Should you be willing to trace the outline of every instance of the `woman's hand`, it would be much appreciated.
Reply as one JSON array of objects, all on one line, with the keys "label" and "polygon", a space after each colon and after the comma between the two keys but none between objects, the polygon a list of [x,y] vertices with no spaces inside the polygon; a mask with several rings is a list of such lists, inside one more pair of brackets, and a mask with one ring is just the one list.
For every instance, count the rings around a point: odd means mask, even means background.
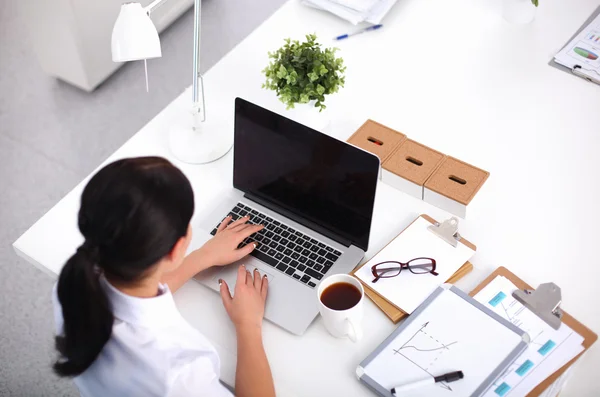
[{"label": "woman's hand", "polygon": [[230,264],[244,257],[252,252],[256,247],[258,243],[249,244],[243,247],[238,249],[239,244],[243,242],[249,236],[263,229],[264,225],[254,225],[245,223],[250,219],[247,215],[230,224],[232,218],[229,215],[220,225],[217,229],[216,235],[208,241],[197,251],[203,262],[208,264],[209,267],[216,266],[222,266]]},{"label": "woman's hand", "polygon": [[264,314],[264,310],[268,287],[268,280],[266,276],[261,276],[256,268],[253,276],[243,265],[238,268],[238,275],[233,298],[231,296],[227,283],[223,280],[219,280],[221,296],[226,310],[228,314],[235,326],[237,331],[250,332],[261,331]]},{"label": "woman's hand", "polygon": [[268,286],[268,280],[266,276],[261,277],[260,273],[255,268],[253,275],[243,266],[239,266],[238,275],[233,298],[225,281],[219,280],[222,299],[226,310],[236,328],[237,350],[236,383],[236,396],[241,397],[259,396],[264,397],[276,397],[271,371],[262,342],[262,323]]},{"label": "woman's hand", "polygon": [[245,223],[251,218],[244,217],[230,224],[232,218],[228,216],[220,225],[217,229],[217,234],[200,248],[189,254],[178,268],[164,274],[161,281],[167,284],[173,293],[195,275],[200,272],[214,266],[223,266],[234,262],[244,257],[253,251],[258,243],[250,244],[238,249],[239,244],[251,235],[261,230],[265,226],[259,225],[254,225]]}]

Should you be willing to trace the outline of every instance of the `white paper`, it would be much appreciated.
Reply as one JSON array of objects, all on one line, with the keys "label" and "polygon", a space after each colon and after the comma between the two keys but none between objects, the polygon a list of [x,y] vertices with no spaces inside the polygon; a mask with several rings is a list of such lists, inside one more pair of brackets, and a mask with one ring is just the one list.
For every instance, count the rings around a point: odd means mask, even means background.
[{"label": "white paper", "polygon": [[572,367],[569,368],[547,388],[539,397],[557,397],[569,378],[570,378]]},{"label": "white paper", "polygon": [[365,21],[373,24],[377,24],[381,23],[383,19],[388,13],[395,4],[397,0],[382,0],[376,5],[372,8],[369,15]]},{"label": "white paper", "polygon": [[555,330],[533,313],[512,297],[512,292],[517,289],[515,285],[504,277],[498,276],[476,295],[475,299],[482,303],[495,312],[528,333],[532,339],[528,348],[507,370],[485,395],[491,397],[524,396],[532,390],[540,383],[568,362],[583,350],[583,337],[565,324],[561,324],[559,329]]},{"label": "white paper", "polygon": [[357,11],[347,8],[335,3],[333,3],[328,0],[303,0],[302,3],[309,6],[329,12],[355,25],[365,20],[365,15]]},{"label": "white paper", "polygon": [[381,0],[329,0],[330,2],[342,5],[343,6],[357,11],[363,13],[369,12],[375,5],[381,2]]},{"label": "white paper", "polygon": [[600,80],[600,15],[599,15],[587,26],[555,56],[555,61],[560,64],[569,68],[573,68],[576,64],[582,67],[580,71],[596,80]]},{"label": "white paper", "polygon": [[464,371],[464,379],[450,383],[440,382],[402,393],[403,397],[469,396],[485,381],[522,341],[522,337],[470,303],[446,289],[387,346],[364,368],[365,374],[386,389],[454,371]]},{"label": "white paper", "polygon": [[327,11],[355,25],[365,21],[373,24],[379,24],[391,9],[397,0],[302,0],[302,3],[311,7]]},{"label": "white paper", "polygon": [[[461,243],[454,247],[431,232],[427,228],[432,224],[420,216],[415,222],[357,271],[355,275],[367,285],[408,314],[412,313],[436,288],[447,280],[466,262],[473,256],[474,251]],[[371,266],[386,261],[399,261],[405,263],[412,259],[420,257],[436,259],[436,271],[440,274],[436,276],[429,273],[423,274],[413,274],[407,269],[403,269],[397,277],[380,279],[374,284]]]}]

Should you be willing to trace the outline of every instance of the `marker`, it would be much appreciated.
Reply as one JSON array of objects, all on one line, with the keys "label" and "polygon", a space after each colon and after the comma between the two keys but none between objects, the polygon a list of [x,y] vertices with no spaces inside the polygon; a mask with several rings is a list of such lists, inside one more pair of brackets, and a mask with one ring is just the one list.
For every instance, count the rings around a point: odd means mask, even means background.
[{"label": "marker", "polygon": [[440,376],[432,377],[419,381],[395,387],[391,389],[392,396],[396,396],[399,393],[417,388],[428,385],[434,384],[438,382],[445,382],[450,383],[464,378],[464,375],[462,371],[457,371],[455,372],[451,372]]},{"label": "marker", "polygon": [[370,31],[373,31],[379,29],[384,26],[382,24],[379,24],[371,26],[353,33],[345,34],[335,37],[334,40],[341,40],[360,34]]}]

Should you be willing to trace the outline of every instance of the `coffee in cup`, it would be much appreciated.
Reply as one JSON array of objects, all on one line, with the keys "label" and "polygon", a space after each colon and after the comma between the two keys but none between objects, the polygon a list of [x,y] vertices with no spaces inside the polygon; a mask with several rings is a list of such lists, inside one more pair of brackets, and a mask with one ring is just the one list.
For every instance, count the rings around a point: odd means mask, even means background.
[{"label": "coffee in cup", "polygon": [[364,295],[364,290],[362,285],[355,277],[345,274],[340,274],[328,277],[321,282],[318,289],[319,309],[325,326],[329,333],[334,336],[339,338],[348,337],[354,342],[358,341],[362,336],[361,322],[363,317],[363,308],[362,303]]},{"label": "coffee in cup", "polygon": [[345,282],[338,282],[332,284],[325,288],[321,294],[320,299],[323,304],[330,309],[335,310],[347,310],[359,303],[362,297],[361,291],[352,284]]}]

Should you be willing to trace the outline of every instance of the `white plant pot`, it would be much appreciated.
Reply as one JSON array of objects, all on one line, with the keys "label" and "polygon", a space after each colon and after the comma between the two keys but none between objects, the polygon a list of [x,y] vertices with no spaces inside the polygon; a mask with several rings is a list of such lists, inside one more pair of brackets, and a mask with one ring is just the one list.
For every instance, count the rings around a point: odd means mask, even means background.
[{"label": "white plant pot", "polygon": [[503,15],[504,19],[511,23],[518,24],[526,24],[531,22],[534,20],[537,8],[536,6],[532,4],[531,0],[503,0]]},{"label": "white plant pot", "polygon": [[320,112],[318,108],[314,107],[316,101],[312,101],[307,104],[295,104],[294,109],[286,109],[286,105],[280,102],[281,109],[278,113],[301,124],[305,125],[313,129],[323,132],[329,127],[331,121],[328,109],[326,109]]}]

